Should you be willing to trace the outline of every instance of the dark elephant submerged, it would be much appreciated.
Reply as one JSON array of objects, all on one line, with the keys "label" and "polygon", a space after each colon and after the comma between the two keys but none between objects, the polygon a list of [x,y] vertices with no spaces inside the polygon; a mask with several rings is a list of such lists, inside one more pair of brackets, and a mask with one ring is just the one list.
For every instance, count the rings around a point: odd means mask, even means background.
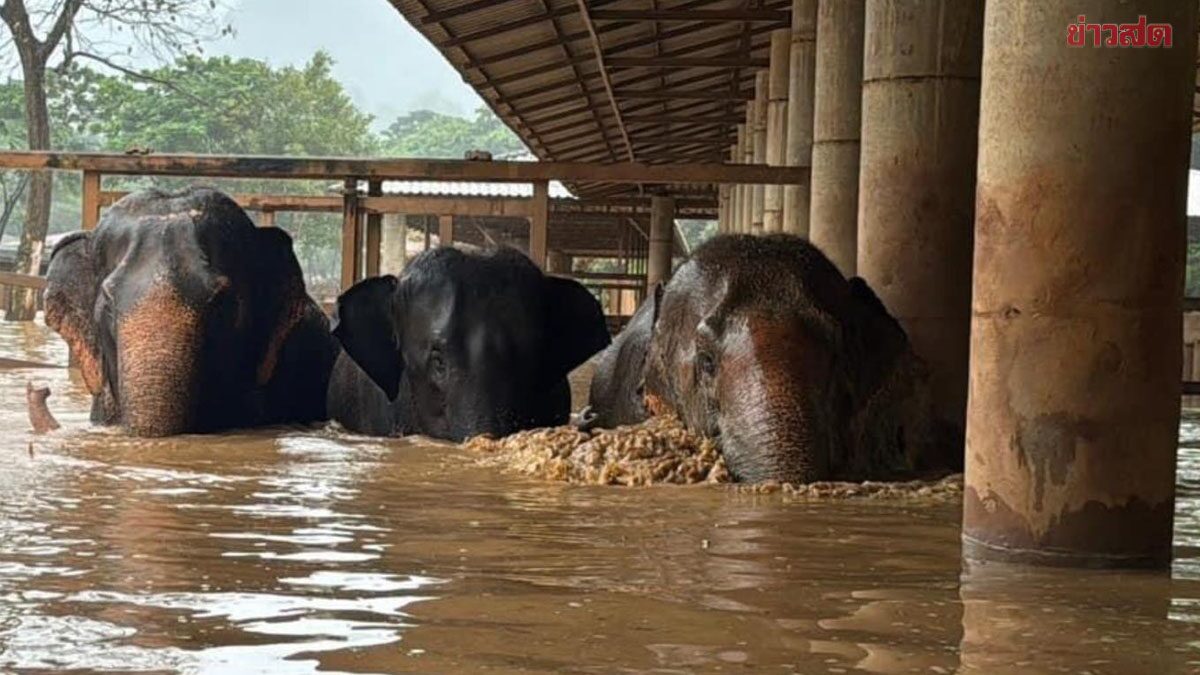
[{"label": "dark elephant submerged", "polygon": [[337,346],[329,334],[328,320],[307,294],[289,234],[276,228],[256,228],[241,208],[219,191],[195,187],[175,194],[150,189],[126,196],[106,211],[94,231],[73,234],[60,241],[51,254],[45,298],[46,322],[69,342],[93,399],[92,420],[97,423],[124,426],[134,435],[155,436],[281,423],[325,420],[325,393]]},{"label": "dark elephant submerged", "polygon": [[332,417],[351,430],[378,435],[418,434],[458,441],[480,434],[500,436],[525,429],[566,423],[571,408],[567,373],[609,344],[610,339],[600,304],[583,286],[573,280],[545,275],[525,256],[511,247],[475,253],[442,246],[412,260],[401,277],[385,276],[362,281],[339,297],[334,332],[350,359],[339,359],[330,388],[329,407]]},{"label": "dark elephant submerged", "polygon": [[650,413],[675,412],[690,429],[718,438],[729,469],[738,480],[805,482],[829,479],[855,480],[896,477],[925,469],[952,468],[961,462],[961,434],[933,416],[924,365],[912,352],[906,335],[862,278],[846,279],[818,249],[796,236],[774,235],[765,237],[721,236],[707,243],[640,307],[630,324],[598,360],[590,400],[595,425],[612,426],[640,421]]}]

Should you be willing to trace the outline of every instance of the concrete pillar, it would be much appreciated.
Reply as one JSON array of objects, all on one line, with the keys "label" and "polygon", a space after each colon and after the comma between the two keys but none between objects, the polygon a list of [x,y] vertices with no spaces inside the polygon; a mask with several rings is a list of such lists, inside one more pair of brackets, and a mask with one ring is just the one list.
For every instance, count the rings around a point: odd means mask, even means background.
[{"label": "concrete pillar", "polygon": [[[742,208],[744,185],[734,183],[731,187],[731,203],[730,207],[731,233],[739,234],[744,231],[742,216]],[[736,142],[731,147],[731,163],[739,165],[742,161],[745,138],[745,127],[742,123],[736,126]]]},{"label": "concrete pillar", "polygon": [[[754,145],[753,138],[756,100],[750,100],[746,105],[745,142],[742,149],[742,163],[747,164],[753,163],[753,153]],[[741,210],[742,226],[742,233],[753,234],[753,185],[745,184],[742,187],[742,206]]]},{"label": "concrete pillar", "polygon": [[383,274],[399,275],[405,267],[407,251],[407,215],[401,214],[384,214],[381,229],[381,248],[380,271]]},{"label": "concrete pillar", "polygon": [[[783,166],[786,158],[787,115],[791,42],[791,30],[780,29],[771,33],[767,93],[766,163],[771,166]],[[783,232],[783,201],[784,185],[765,185],[764,190],[764,231],[770,233]]]},{"label": "concrete pillar", "polygon": [[816,31],[817,37],[810,217],[810,238],[847,277],[856,275],[857,249],[858,202],[865,0],[844,0],[837,2],[824,2],[819,5]]},{"label": "concrete pillar", "polygon": [[647,285],[650,289],[657,283],[667,281],[671,274],[675,205],[675,201],[672,197],[652,196],[649,244],[649,255],[647,271]]},{"label": "concrete pillar", "polygon": [[[810,166],[813,136],[813,104],[815,69],[817,0],[792,0],[791,59],[789,70],[789,83],[785,163],[790,166]],[[790,185],[784,187],[783,224],[784,231],[804,237],[809,235],[809,185]]]},{"label": "concrete pillar", "polygon": [[1182,291],[1186,234],[1186,199],[1196,51],[1196,3],[1173,0],[1099,0],[1087,4],[1089,23],[1137,23],[1139,15],[1174,25],[1173,48],[1128,49],[1068,47],[1066,28],[1081,13],[1075,0],[990,0],[988,7],[981,107],[970,382],[963,535],[967,557],[1081,566],[1168,567],[1171,553],[1181,368]]},{"label": "concrete pillar", "polygon": [[[768,71],[762,70],[755,74],[755,99],[753,123],[753,152],[752,163],[761,165],[766,163],[767,103]],[[756,184],[751,187],[752,200],[752,216],[751,229],[754,234],[760,235],[764,232],[765,201],[765,184]]]},{"label": "concrete pillar", "polygon": [[857,269],[907,331],[916,352],[930,363],[933,401],[943,420],[962,430],[966,408],[974,190],[983,12],[984,0],[874,0],[866,6],[862,139]]}]

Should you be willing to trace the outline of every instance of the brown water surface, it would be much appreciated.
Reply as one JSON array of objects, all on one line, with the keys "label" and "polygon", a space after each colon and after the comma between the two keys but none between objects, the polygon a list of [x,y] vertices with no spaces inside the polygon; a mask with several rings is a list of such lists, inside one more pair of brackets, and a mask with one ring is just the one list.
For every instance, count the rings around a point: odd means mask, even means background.
[{"label": "brown water surface", "polygon": [[[457,448],[416,441],[381,441],[320,429],[276,429],[226,435],[140,440],[88,427],[86,392],[62,370],[0,369],[0,672],[46,670],[243,673],[404,672],[1200,673],[1200,416],[1183,423],[1175,566],[1171,575],[1043,570],[992,565],[964,570],[959,558],[959,505],[877,501],[789,501],[779,494],[751,495],[716,486],[621,488],[552,484],[490,470]],[[65,362],[65,348],[42,328],[0,323],[0,357]],[[26,379],[50,383],[50,406],[65,428],[46,437],[29,434],[24,401]]]}]

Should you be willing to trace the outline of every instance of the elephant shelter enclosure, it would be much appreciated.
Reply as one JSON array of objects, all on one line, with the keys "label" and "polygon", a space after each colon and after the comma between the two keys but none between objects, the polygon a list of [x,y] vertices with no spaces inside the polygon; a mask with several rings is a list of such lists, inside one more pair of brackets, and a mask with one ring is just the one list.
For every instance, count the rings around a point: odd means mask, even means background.
[{"label": "elephant shelter enclosure", "polygon": [[[1195,672],[1200,657],[1195,635],[1200,617],[1200,418],[1183,423],[1174,577],[961,563],[957,500],[815,500],[715,485],[639,488],[585,487],[526,478],[483,465],[476,454],[443,444],[365,439],[328,430],[282,429],[142,441],[87,426],[87,392],[65,369],[0,369],[0,670],[51,669],[206,672],[615,672],[957,672]],[[0,323],[0,351],[52,363],[66,358],[60,340],[38,325]],[[25,382],[48,381],[62,432],[41,437],[26,433]]]}]

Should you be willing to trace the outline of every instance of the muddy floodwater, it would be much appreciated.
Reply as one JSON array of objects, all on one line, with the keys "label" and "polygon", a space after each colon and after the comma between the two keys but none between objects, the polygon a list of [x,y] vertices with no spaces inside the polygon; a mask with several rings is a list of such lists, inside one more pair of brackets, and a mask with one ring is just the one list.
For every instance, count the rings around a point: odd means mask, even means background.
[{"label": "muddy floodwater", "polygon": [[[873,500],[790,500],[781,494],[752,494],[714,485],[618,488],[544,482],[483,466],[468,451],[431,443],[366,439],[324,429],[284,429],[147,441],[88,427],[86,393],[63,369],[0,368],[0,673],[48,670],[235,673],[385,672],[780,673],[1200,673],[1200,415],[1186,415],[1182,426],[1174,569],[1167,575],[970,566],[960,563],[958,503]],[[65,348],[42,327],[0,324],[0,357],[65,364]],[[64,428],[47,436],[31,435],[25,407],[26,381],[50,385],[49,405]]]}]

